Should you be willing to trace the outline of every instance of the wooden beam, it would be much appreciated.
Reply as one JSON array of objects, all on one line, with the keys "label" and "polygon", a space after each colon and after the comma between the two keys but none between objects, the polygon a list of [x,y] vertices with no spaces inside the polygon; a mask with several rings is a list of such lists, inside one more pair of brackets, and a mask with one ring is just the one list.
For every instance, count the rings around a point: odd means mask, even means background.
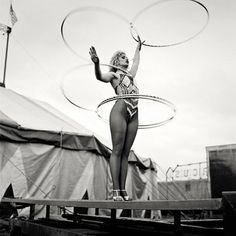
[{"label": "wooden beam", "polygon": [[45,205],[67,207],[79,207],[88,208],[111,209],[129,209],[152,210],[219,210],[221,207],[221,198],[210,199],[196,200],[150,200],[142,201],[138,200],[128,201],[123,201],[101,200],[75,200],[53,199],[41,199],[31,198],[23,199],[3,198],[0,202],[9,202],[19,204],[28,204]]}]

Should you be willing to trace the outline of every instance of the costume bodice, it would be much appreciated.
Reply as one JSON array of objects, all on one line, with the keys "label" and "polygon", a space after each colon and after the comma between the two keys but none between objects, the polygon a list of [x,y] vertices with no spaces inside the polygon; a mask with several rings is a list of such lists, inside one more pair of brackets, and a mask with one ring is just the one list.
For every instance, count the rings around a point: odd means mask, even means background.
[{"label": "costume bodice", "polygon": [[125,74],[120,74],[120,78],[118,80],[117,84],[114,86],[113,87],[117,95],[132,94],[138,94],[139,91],[137,85],[135,81],[132,77],[128,76]]}]

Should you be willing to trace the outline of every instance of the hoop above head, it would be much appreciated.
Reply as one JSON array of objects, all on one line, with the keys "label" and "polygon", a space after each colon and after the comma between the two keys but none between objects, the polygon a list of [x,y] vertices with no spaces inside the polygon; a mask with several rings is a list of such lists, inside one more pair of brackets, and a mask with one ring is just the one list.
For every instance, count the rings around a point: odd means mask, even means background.
[{"label": "hoop above head", "polygon": [[[191,2],[198,6],[200,6],[203,11],[204,11],[206,15],[206,19],[204,23],[200,26],[202,27],[194,33],[182,40],[177,41],[172,43],[162,43],[158,44],[157,42],[153,43],[147,42],[150,40],[147,38],[145,38],[145,42],[143,44],[144,46],[153,47],[166,47],[173,46],[177,45],[182,44],[194,38],[200,34],[206,27],[209,21],[210,16],[209,13],[209,12],[206,6],[198,1],[194,0],[181,0],[187,2]],[[130,26],[130,32],[133,39],[137,42],[139,41],[138,37],[137,36],[141,35],[143,38],[143,35],[137,33],[138,29],[140,33],[140,31],[137,26],[135,24],[138,18],[140,18],[141,15],[157,5],[164,3],[166,3],[172,1],[178,1],[176,0],[159,0],[145,7],[136,14],[131,21]],[[158,25],[158,23],[154,23],[157,25]]]},{"label": "hoop above head", "polygon": [[119,99],[126,99],[131,98],[140,99],[144,99],[156,102],[163,104],[168,107],[171,111],[172,114],[166,119],[159,122],[157,122],[146,124],[139,124],[138,128],[141,129],[145,129],[157,127],[161,126],[167,123],[173,119],[175,115],[176,111],[174,104],[167,100],[162,98],[150,95],[136,94],[127,94],[125,95],[118,95],[104,100],[98,104],[96,111],[97,115],[103,120],[107,121],[100,113],[100,109],[103,105],[108,103],[112,101],[115,101]]},{"label": "hoop above head", "polygon": [[[90,59],[85,56],[88,54],[84,55],[83,54],[85,53],[81,53],[81,50],[76,50],[75,47],[71,46],[71,42],[67,36],[66,38],[66,34],[65,29],[69,30],[68,29],[68,22],[66,25],[66,23],[69,19],[70,18],[74,17],[76,13],[80,14],[79,16],[83,15],[84,12],[87,15],[96,13],[97,14],[101,13],[104,18],[106,14],[109,18],[113,18],[111,20],[111,25],[114,20],[118,20],[119,24],[125,23],[125,26],[127,26],[127,34],[130,40],[130,35],[128,31],[129,23],[129,22],[125,17],[114,11],[102,7],[94,6],[87,6],[83,7],[80,7],[73,10],[68,13],[63,20],[61,24],[61,35],[62,39],[69,50],[74,54],[84,60],[90,63]],[[80,27],[76,27],[81,30],[79,36],[82,33],[86,33],[86,37],[87,35],[89,30],[93,29],[94,31],[99,32],[104,28],[106,24],[104,23],[109,23],[108,20],[104,20],[103,24],[99,25],[101,29],[95,28],[91,27],[87,27],[83,32]],[[75,26],[79,26],[82,27],[83,22],[90,24],[97,22],[96,19],[97,18],[92,15],[91,16],[88,21],[87,21],[82,18],[85,21],[80,21],[72,22],[78,24]],[[96,40],[96,36],[102,37],[102,34],[97,35],[89,34],[90,39],[91,38],[95,38]],[[90,40],[84,39],[85,36],[82,34],[82,39],[88,43],[90,42]],[[86,45],[85,49],[89,49],[89,45]],[[103,20],[103,18],[99,16],[99,20]],[[74,27],[72,32],[75,32],[74,28],[77,29]],[[107,33],[105,37],[108,37]],[[85,45],[84,44],[82,49],[83,49]],[[95,44],[90,44],[93,45]]]}]

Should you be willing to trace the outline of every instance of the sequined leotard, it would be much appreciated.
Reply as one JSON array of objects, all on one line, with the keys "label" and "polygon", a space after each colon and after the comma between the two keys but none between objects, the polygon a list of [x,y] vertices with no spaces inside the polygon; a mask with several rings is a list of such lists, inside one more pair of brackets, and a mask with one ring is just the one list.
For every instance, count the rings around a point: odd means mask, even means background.
[{"label": "sequined leotard", "polygon": [[[118,83],[114,88],[115,92],[117,95],[134,94],[138,94],[139,91],[135,82],[133,78],[124,74],[120,74],[120,77]],[[127,109],[129,116],[130,119],[133,119],[132,118],[136,113],[138,109],[138,99],[136,98],[125,98],[124,101],[126,104]]]}]

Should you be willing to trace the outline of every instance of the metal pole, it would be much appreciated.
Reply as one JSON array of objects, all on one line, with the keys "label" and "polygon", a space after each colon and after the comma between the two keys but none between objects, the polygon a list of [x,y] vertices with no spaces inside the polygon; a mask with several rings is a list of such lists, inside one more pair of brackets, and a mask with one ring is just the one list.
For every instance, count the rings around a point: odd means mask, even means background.
[{"label": "metal pole", "polygon": [[11,28],[7,26],[7,31],[6,29],[7,37],[6,47],[5,56],[4,68],[3,77],[3,81],[2,86],[5,87],[6,74],[7,60],[8,50],[9,40],[9,36],[11,32]]},{"label": "metal pole", "polygon": [[166,172],[166,197],[168,201],[169,197],[168,194],[169,196],[169,192],[168,189],[169,191],[168,186],[168,172],[173,169],[170,167],[169,167]]}]

